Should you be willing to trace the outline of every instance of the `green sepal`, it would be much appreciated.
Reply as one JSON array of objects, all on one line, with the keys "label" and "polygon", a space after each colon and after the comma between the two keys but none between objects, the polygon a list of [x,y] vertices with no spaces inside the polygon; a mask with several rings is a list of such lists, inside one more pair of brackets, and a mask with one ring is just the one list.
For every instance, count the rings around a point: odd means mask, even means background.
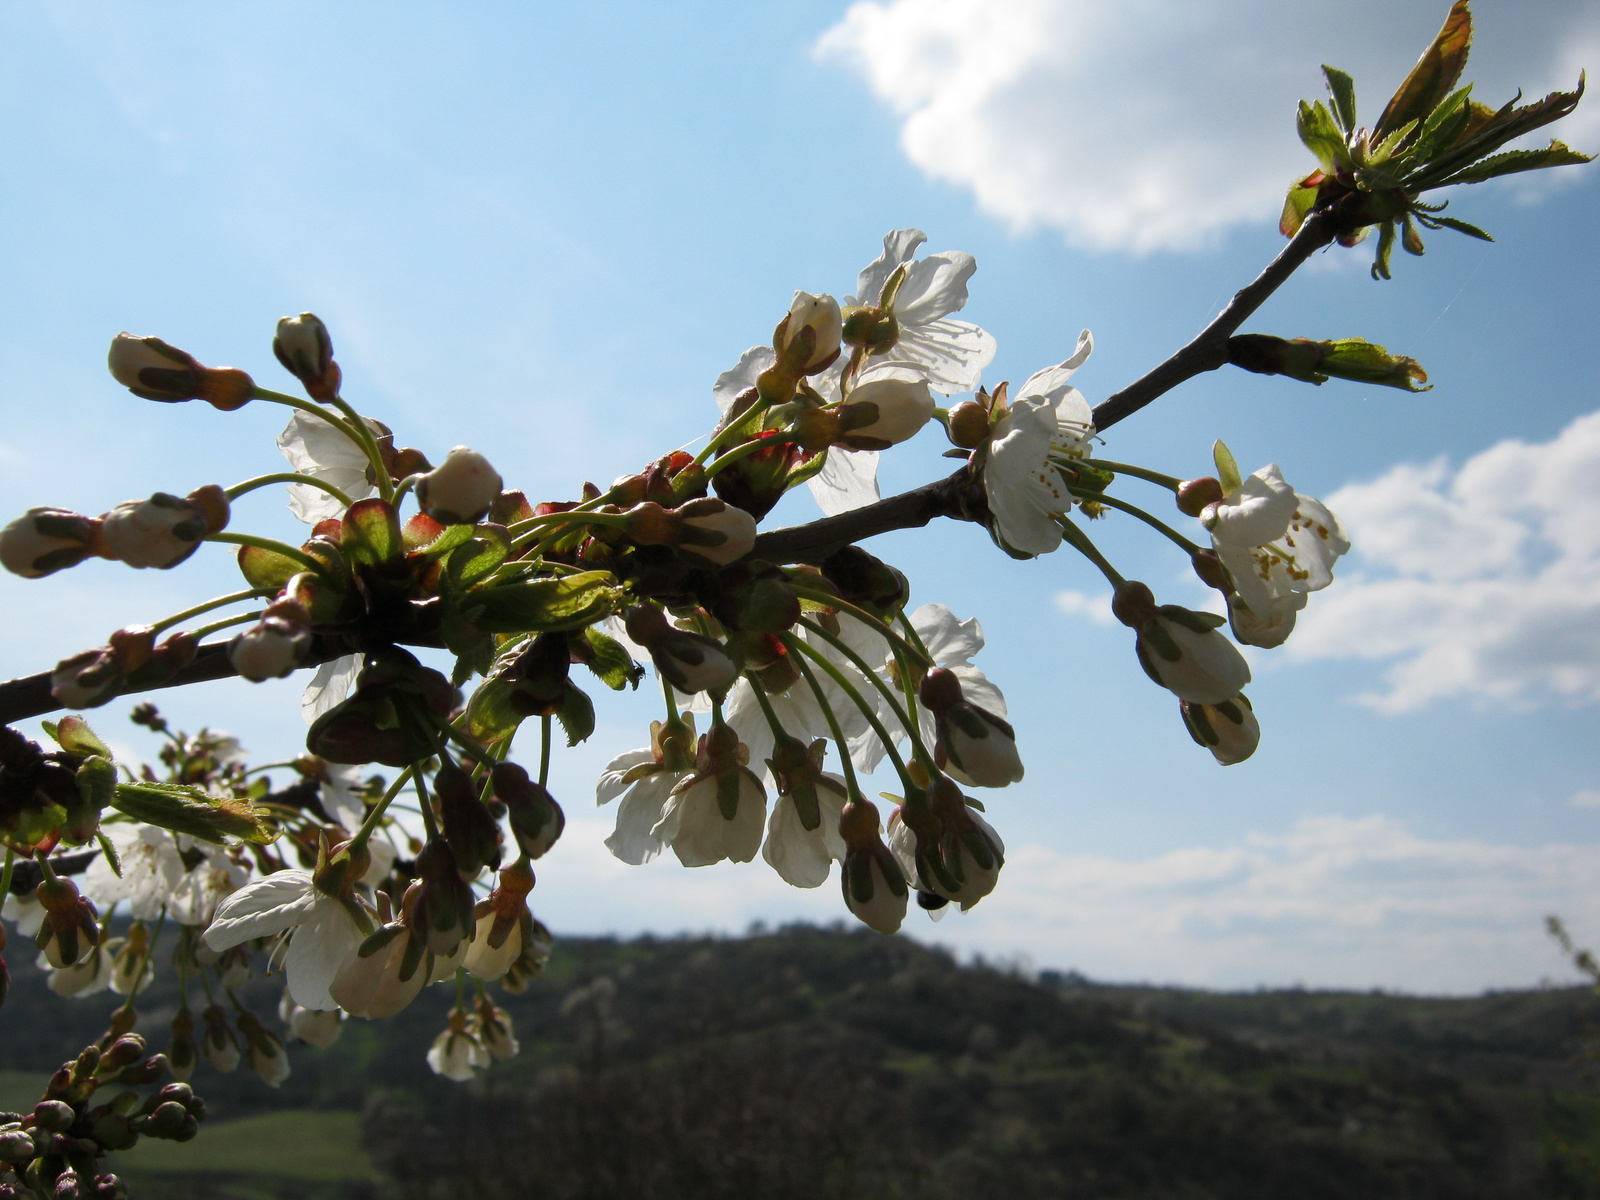
[{"label": "green sepal", "polygon": [[790,469],[785,479],[784,490],[789,490],[812,479],[823,469],[828,451],[825,449],[810,456]]},{"label": "green sepal", "polygon": [[1161,616],[1196,633],[1206,633],[1218,629],[1227,624],[1227,618],[1218,614],[1191,610],[1175,605],[1162,605],[1158,610]]},{"label": "green sepal", "polygon": [[631,686],[636,691],[646,673],[619,641],[590,626],[584,630],[584,636],[594,654],[585,664],[605,686],[615,691],[622,691]]},{"label": "green sepal", "polygon": [[418,547],[414,552],[427,557],[440,557],[471,540],[476,527],[464,524],[448,525],[439,536],[425,545]]},{"label": "green sepal", "polygon": [[[1297,233],[1314,206],[1320,191],[1321,174],[1316,173],[1290,185],[1280,217],[1279,231],[1287,238]],[[1318,180],[1310,184],[1308,180]]]},{"label": "green sepal", "polygon": [[1384,347],[1359,338],[1346,338],[1321,343],[1325,352],[1318,368],[1327,375],[1347,380],[1397,388],[1413,393],[1429,390],[1427,373],[1415,360],[1407,356],[1390,354]]},{"label": "green sepal", "polygon": [[246,545],[239,548],[237,559],[241,573],[250,587],[275,591],[280,589],[296,574],[306,569],[303,563],[268,549],[252,545]]},{"label": "green sepal", "polygon": [[340,546],[354,562],[375,566],[397,559],[404,553],[404,543],[397,512],[392,505],[380,498],[369,498],[355,503],[345,514],[341,523]]},{"label": "green sepal", "polygon": [[1311,102],[1301,101],[1297,113],[1297,132],[1302,142],[1317,158],[1323,172],[1332,175],[1350,171],[1353,167],[1346,142],[1331,112],[1321,101]]},{"label": "green sepal", "polygon": [[482,631],[501,633],[568,630],[583,627],[615,611],[620,602],[621,594],[610,572],[596,571],[554,579],[547,578],[479,589],[463,600],[462,614]]},{"label": "green sepal", "polygon": [[1373,280],[1382,279],[1387,280],[1392,278],[1390,268],[1392,252],[1397,233],[1395,222],[1387,219],[1379,225],[1379,238],[1371,273]]},{"label": "green sepal", "polygon": [[229,836],[260,845],[270,844],[278,835],[269,822],[270,814],[264,809],[239,798],[217,798],[194,786],[149,782],[117,784],[113,807],[139,821],[165,829],[215,843],[223,843]]},{"label": "green sepal", "polygon": [[467,705],[465,732],[472,739],[486,745],[498,742],[514,734],[526,716],[510,703],[515,685],[501,678],[492,676],[475,690]]},{"label": "green sepal", "polygon": [[1219,439],[1214,442],[1213,451],[1214,462],[1218,472],[1218,479],[1225,495],[1230,495],[1242,485],[1243,478],[1233,454],[1223,441]]},{"label": "green sepal", "polygon": [[93,754],[81,764],[75,774],[75,780],[80,797],[86,807],[91,808],[97,813],[113,803],[117,787],[117,770],[111,758]]},{"label": "green sepal", "polygon": [[586,693],[569,682],[555,715],[566,735],[568,747],[574,747],[591,736],[595,728],[595,710],[592,702]]},{"label": "green sepal", "polygon": [[1493,243],[1494,238],[1481,228],[1458,219],[1443,216],[1424,218],[1419,216],[1419,220],[1430,227],[1444,227],[1477,239]]},{"label": "green sepal", "polygon": [[476,532],[455,547],[451,552],[445,568],[445,577],[451,590],[466,591],[482,582],[508,558],[511,546],[510,532],[500,526],[486,525],[478,528]]},{"label": "green sepal", "polygon": [[109,761],[114,757],[111,749],[93,731],[84,718],[77,715],[69,715],[54,723],[43,723],[47,733],[67,752],[80,755],[99,756]]}]

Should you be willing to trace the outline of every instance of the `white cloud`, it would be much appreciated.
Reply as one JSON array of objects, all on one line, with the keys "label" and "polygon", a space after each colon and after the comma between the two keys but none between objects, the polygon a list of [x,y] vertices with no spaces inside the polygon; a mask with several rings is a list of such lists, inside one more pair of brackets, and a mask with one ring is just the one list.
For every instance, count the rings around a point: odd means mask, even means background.
[{"label": "white cloud", "polygon": [[1383,674],[1384,688],[1362,698],[1385,712],[1404,712],[1448,696],[1527,705],[1556,699],[1572,703],[1600,702],[1600,416],[1599,411],[1577,419],[1549,443],[1502,440],[1452,471],[1444,461],[1396,467],[1374,481],[1348,486],[1326,499],[1350,530],[1357,568],[1312,600],[1285,652],[1296,660],[1351,657],[1393,661]]},{"label": "white cloud", "polygon": [[1109,626],[1116,622],[1111,609],[1111,597],[1109,593],[1090,595],[1072,590],[1065,590],[1055,594],[1054,601],[1059,611],[1069,616],[1080,617],[1098,625]]},{"label": "white cloud", "polygon": [[[1053,226],[1079,246],[1144,250],[1193,247],[1231,224],[1275,218],[1288,183],[1314,166],[1293,133],[1294,104],[1323,94],[1318,66],[1325,61],[1353,72],[1370,121],[1439,26],[1448,5],[1436,0],[1343,0],[1331,21],[1329,7],[1306,0],[874,0],[861,0],[818,40],[817,55],[849,65],[902,120],[901,148],[931,178],[971,188],[981,209],[1018,229]],[[1544,0],[1539,4],[1478,0],[1478,50],[1468,74],[1486,101],[1501,103],[1520,85],[1532,93],[1574,84],[1579,66],[1600,64],[1600,4],[1590,0]],[[1598,127],[1592,104],[1563,126],[1562,137],[1576,144]]]},{"label": "white cloud", "polygon": [[1584,808],[1600,808],[1600,789],[1581,789],[1573,795],[1570,802],[1573,807]]},{"label": "white cloud", "polygon": [[[1244,987],[1260,984],[1399,988],[1438,993],[1532,984],[1563,969],[1541,928],[1545,914],[1560,913],[1580,938],[1600,927],[1600,888],[1593,845],[1497,846],[1474,840],[1431,841],[1384,817],[1304,819],[1284,834],[1253,834],[1221,847],[1192,847],[1137,860],[1065,854],[1037,845],[1012,846],[999,889],[968,914],[953,914],[936,926],[915,912],[904,927],[911,936],[998,958],[1026,955],[1042,966],[1075,967],[1096,978]],[[788,888],[761,862],[684,871],[669,857],[639,869],[618,864],[599,843],[610,829],[604,821],[572,820],[557,852],[542,860],[539,915],[556,930],[663,931],[658,914],[671,913],[683,930],[740,932],[755,920],[828,922],[845,916],[834,880],[811,892]]]}]

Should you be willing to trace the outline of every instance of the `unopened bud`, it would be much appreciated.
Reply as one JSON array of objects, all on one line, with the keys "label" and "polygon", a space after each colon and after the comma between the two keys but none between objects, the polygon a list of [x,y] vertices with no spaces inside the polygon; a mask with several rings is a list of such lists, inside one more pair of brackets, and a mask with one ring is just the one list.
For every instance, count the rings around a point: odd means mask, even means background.
[{"label": "unopened bud", "polygon": [[237,636],[229,646],[229,660],[241,676],[254,682],[287,676],[298,666],[311,641],[310,614],[298,600],[282,597],[266,608],[259,623]]},{"label": "unopened bud", "polygon": [[757,530],[755,519],[748,513],[721,500],[708,498],[691,502],[682,507],[683,524],[681,551],[690,556],[718,566],[726,565],[746,556],[753,549]]},{"label": "unopened bud", "polygon": [[331,339],[323,322],[312,313],[306,312],[296,317],[280,318],[273,344],[273,352],[282,365],[299,379],[313,398],[327,403],[337,396],[341,381],[339,368],[334,361]]},{"label": "unopened bud", "polygon": [[838,357],[841,344],[842,318],[839,306],[831,295],[807,293],[796,291],[788,314],[775,331],[774,349],[781,364],[796,376],[813,374],[826,368]]},{"label": "unopened bud", "polygon": [[474,524],[483,519],[503,489],[503,480],[486,457],[464,446],[457,446],[450,451],[442,464],[426,474],[418,482],[415,489],[418,504],[429,516],[442,524]]},{"label": "unopened bud", "polygon": [[954,446],[966,449],[975,449],[987,439],[990,428],[989,412],[982,405],[972,400],[966,400],[952,407],[948,413],[947,435]]},{"label": "unopened bud", "polygon": [[1220,481],[1212,477],[1201,477],[1185,481],[1179,485],[1176,495],[1177,508],[1186,515],[1198,518],[1208,505],[1220,502],[1226,497]]},{"label": "unopened bud", "polygon": [[76,565],[93,552],[98,523],[83,515],[68,510],[40,507],[32,509],[0,531],[0,564],[13,573],[26,578],[36,578]]},{"label": "unopened bud", "polygon": [[841,430],[839,440],[846,446],[863,449],[883,449],[907,440],[916,434],[932,416],[935,404],[926,379],[918,369],[888,366],[856,386],[839,410]]},{"label": "unopened bud", "polygon": [[141,337],[124,332],[113,339],[108,355],[108,368],[115,379],[141,398],[173,403],[201,398],[221,411],[234,411],[249,402],[254,390],[254,382],[246,372],[231,368],[207,368],[192,356],[156,337]]},{"label": "unopened bud", "polygon": [[210,530],[204,514],[187,500],[165,493],[156,493],[147,500],[125,502],[101,517],[103,538],[110,557],[139,569],[150,568],[170,569],[190,557]]}]

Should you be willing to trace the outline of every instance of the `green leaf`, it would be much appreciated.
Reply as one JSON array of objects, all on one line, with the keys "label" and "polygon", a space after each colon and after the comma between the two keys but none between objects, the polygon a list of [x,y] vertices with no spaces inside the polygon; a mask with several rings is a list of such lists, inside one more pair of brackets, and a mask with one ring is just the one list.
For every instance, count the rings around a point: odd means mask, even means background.
[{"label": "green leaf", "polygon": [[270,825],[268,811],[241,799],[213,797],[197,786],[141,782],[117,785],[114,807],[127,815],[151,825],[217,843],[231,836],[257,844],[268,844],[276,839],[277,834]]},{"label": "green leaf", "polygon": [[554,579],[547,578],[479,589],[463,601],[462,614],[482,631],[500,633],[561,631],[586,626],[616,610],[622,596],[610,572],[596,571]]},{"label": "green leaf", "polygon": [[83,804],[97,813],[113,802],[117,784],[117,769],[109,757],[95,755],[86,759],[77,770],[75,777],[76,786]]},{"label": "green leaf", "polygon": [[1565,165],[1577,165],[1591,161],[1592,157],[1572,150],[1563,143],[1553,140],[1548,147],[1534,150],[1517,150],[1491,155],[1455,173],[1433,186],[1440,187],[1463,183],[1478,183],[1505,175]]},{"label": "green leaf", "polygon": [[1464,234],[1477,239],[1491,242],[1495,240],[1482,229],[1469,223],[1453,218],[1440,216],[1432,219],[1435,224]]},{"label": "green leaf", "polygon": [[1374,128],[1374,137],[1380,139],[1410,121],[1423,121],[1456,86],[1467,60],[1473,34],[1472,21],[1467,0],[1456,0],[1440,31],[1390,101]]},{"label": "green leaf", "polygon": [[463,524],[447,526],[440,535],[429,543],[418,547],[416,552],[432,557],[439,557],[470,541],[474,537],[475,526]]},{"label": "green leaf", "polygon": [[251,587],[266,590],[279,590],[294,575],[306,569],[302,562],[257,546],[246,545],[240,547],[237,557],[240,571]]},{"label": "green leaf", "polygon": [[451,590],[466,591],[482,582],[508,558],[512,540],[508,531],[498,526],[484,526],[452,551],[446,565],[445,575]]},{"label": "green leaf", "polygon": [[1390,354],[1384,347],[1359,338],[1348,338],[1322,342],[1325,352],[1319,367],[1327,375],[1347,380],[1392,387],[1412,392],[1429,390],[1418,385],[1427,383],[1427,373],[1413,358]]},{"label": "green leaf", "polygon": [[1219,481],[1225,494],[1231,494],[1242,485],[1242,476],[1232,453],[1223,441],[1219,439],[1214,442],[1213,452],[1214,462],[1217,468]]},{"label": "green leaf", "polygon": [[[1364,174],[1370,175],[1395,156],[1401,144],[1416,128],[1418,122],[1412,121],[1401,127],[1371,148],[1362,167]],[[1393,177],[1387,175],[1373,182],[1380,186],[1393,186]]]},{"label": "green leaf", "polygon": [[1331,175],[1352,168],[1345,139],[1331,113],[1321,101],[1310,103],[1301,101],[1297,116],[1297,131],[1303,143],[1316,156],[1323,171]]},{"label": "green leaf", "polygon": [[1411,216],[1408,212],[1404,218],[1401,239],[1402,247],[1406,252],[1415,256],[1422,256],[1424,252],[1424,245]]},{"label": "green leaf", "polygon": [[[1280,232],[1286,237],[1292,237],[1297,232],[1314,206],[1319,193],[1322,177],[1319,172],[1291,185],[1288,191],[1280,219]],[[1314,184],[1308,181],[1313,179],[1318,181]]]},{"label": "green leaf", "polygon": [[[1465,181],[1454,177],[1460,172],[1483,160],[1508,142],[1570,114],[1583,96],[1586,80],[1581,75],[1578,86],[1573,92],[1552,92],[1540,100],[1518,108],[1514,100],[1486,116],[1484,107],[1472,102],[1472,114],[1467,133],[1446,151],[1440,153],[1410,181],[1414,189],[1428,189]],[[1532,169],[1589,160],[1587,155],[1537,164],[1519,169]],[[1575,154],[1559,142],[1552,142],[1550,149],[1560,148],[1568,155]]]},{"label": "green leaf", "polygon": [[1342,131],[1348,135],[1356,129],[1356,100],[1354,84],[1350,75],[1345,72],[1324,64],[1322,68],[1328,92],[1332,101],[1334,114]]},{"label": "green leaf", "polygon": [[620,642],[599,631],[596,627],[591,626],[583,632],[595,656],[585,664],[607,687],[615,691],[622,691],[630,685],[636,690],[645,675],[645,669],[639,665]]},{"label": "green leaf", "polygon": [[114,757],[112,751],[93,731],[83,717],[69,714],[47,730],[52,738],[68,753],[97,756],[110,760]]},{"label": "green leaf", "polygon": [[397,513],[393,506],[379,498],[369,498],[355,503],[345,514],[341,524],[340,545],[353,561],[370,565],[385,564],[403,554],[404,544]]},{"label": "green leaf", "polygon": [[1426,163],[1438,149],[1450,147],[1466,129],[1472,117],[1472,109],[1469,101],[1472,88],[1470,84],[1446,96],[1424,122],[1412,150],[1416,161]]},{"label": "green leaf", "polygon": [[574,747],[591,736],[595,728],[595,714],[593,704],[587,694],[569,682],[556,715],[567,737],[568,747]]},{"label": "green leaf", "polygon": [[120,858],[114,846],[106,835],[102,832],[96,832],[96,840],[107,863],[117,878],[122,878],[122,868]]},{"label": "green leaf", "polygon": [[1379,239],[1374,262],[1371,271],[1373,279],[1391,279],[1390,262],[1397,232],[1394,220],[1383,221],[1379,228]]}]

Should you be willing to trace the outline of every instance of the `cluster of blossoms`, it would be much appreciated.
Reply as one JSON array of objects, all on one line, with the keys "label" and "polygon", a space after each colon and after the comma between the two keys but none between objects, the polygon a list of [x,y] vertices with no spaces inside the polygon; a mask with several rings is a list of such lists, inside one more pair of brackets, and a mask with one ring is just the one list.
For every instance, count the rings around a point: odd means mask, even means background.
[{"label": "cluster of blossoms", "polygon": [[[566,817],[546,785],[554,737],[576,746],[596,729],[587,676],[612,691],[638,687],[653,666],[665,709],[644,746],[613,758],[599,779],[597,802],[616,805],[610,851],[632,865],[672,852],[688,868],[760,857],[794,887],[818,888],[837,870],[846,909],[884,935],[900,929],[912,901],[936,919],[995,890],[1006,850],[971,790],[1008,787],[1025,776],[1004,696],[974,664],[984,633],[938,603],[911,608],[907,578],[854,542],[941,516],[980,523],[1004,555],[1031,560],[1070,546],[1105,576],[1141,669],[1175,697],[1185,730],[1223,766],[1250,758],[1261,738],[1243,647],[1279,647],[1350,544],[1337,518],[1270,464],[1245,477],[1222,441],[1212,448],[1216,476],[1183,478],[1104,457],[1103,430],[1178,381],[1225,364],[1319,384],[1334,376],[1414,391],[1427,377],[1415,362],[1357,338],[1318,342],[1236,333],[1242,321],[1312,250],[1378,229],[1380,275],[1395,237],[1419,253],[1414,224],[1479,233],[1418,198],[1433,187],[1583,159],[1562,147],[1492,154],[1504,141],[1570,112],[1577,93],[1492,112],[1456,88],[1471,25],[1462,2],[1371,133],[1357,126],[1350,78],[1328,72],[1333,108],[1304,106],[1300,132],[1323,166],[1292,189],[1284,220],[1292,245],[1196,342],[1096,410],[1071,382],[1093,353],[1091,334],[1020,384],[984,383],[996,340],[960,316],[976,262],[960,252],[923,255],[920,230],[892,230],[846,297],[797,291],[767,345],[750,349],[712,387],[719,416],[699,452],[675,451],[578,498],[533,502],[478,452],[458,445],[435,463],[345,400],[329,330],[310,312],[279,321],[272,351],[306,397],[267,390],[241,369],[211,367],[157,338],[119,334],[109,350],[110,373],[139,397],[170,404],[201,400],[223,414],[264,402],[293,410],[277,444],[292,469],[123,504],[100,516],[36,507],[0,530],[0,565],[31,580],[99,558],[171,570],[207,543],[234,546],[245,587],[146,625],[127,626],[43,676],[0,686],[8,721],[231,673],[257,682],[316,667],[300,703],[309,734],[292,783],[276,791],[226,737],[176,735],[147,704],[133,718],[166,737],[165,778],[123,770],[79,715],[45,725],[53,751],[0,726],[0,897],[61,995],[124,995],[105,1041],[62,1070],[32,1115],[0,1114],[0,1194],[117,1196],[121,1186],[94,1162],[137,1135],[190,1137],[204,1110],[183,1083],[202,1058],[223,1072],[247,1062],[270,1085],[288,1075],[287,1042],[331,1043],[346,1020],[396,1014],[431,983],[455,983],[456,1004],[426,1060],[441,1076],[466,1080],[517,1049],[510,1022],[485,985],[517,991],[542,970],[553,940],[528,907],[537,861],[562,837]],[[1087,532],[1112,516],[1129,516],[1174,544],[1217,597],[1214,613],[1167,603],[1116,570]],[[878,504],[878,456],[937,424],[962,465],[950,478]],[[144,1059],[131,1022],[169,927],[181,998],[165,1054]],[[280,483],[309,534],[294,545],[232,527],[240,499]],[[237,998],[259,955],[282,977],[281,1036]],[[802,482],[827,516],[813,526],[762,532],[760,523]],[[148,1083],[169,1070],[180,1083],[86,1108],[98,1082]],[[1168,493],[1190,534],[1128,499],[1127,482]],[[538,776],[511,760],[514,739],[538,717]],[[859,776],[893,774],[886,821]],[[441,653],[448,670],[426,666],[407,646]]]}]

